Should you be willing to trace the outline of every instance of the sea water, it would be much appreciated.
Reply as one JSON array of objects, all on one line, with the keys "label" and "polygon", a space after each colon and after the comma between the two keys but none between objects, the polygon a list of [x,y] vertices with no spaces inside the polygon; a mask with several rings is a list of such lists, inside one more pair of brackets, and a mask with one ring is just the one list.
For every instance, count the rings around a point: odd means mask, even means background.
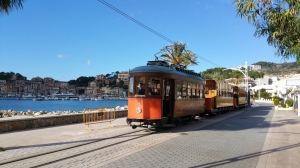
[{"label": "sea water", "polygon": [[101,100],[97,101],[87,100],[82,101],[74,100],[44,100],[40,101],[26,100],[8,100],[0,99],[0,110],[10,110],[27,112],[29,110],[35,111],[39,111],[43,110],[48,112],[55,111],[66,111],[70,110],[77,111],[82,111],[86,108],[114,108],[118,106],[123,107],[128,105],[128,101],[124,100]]}]

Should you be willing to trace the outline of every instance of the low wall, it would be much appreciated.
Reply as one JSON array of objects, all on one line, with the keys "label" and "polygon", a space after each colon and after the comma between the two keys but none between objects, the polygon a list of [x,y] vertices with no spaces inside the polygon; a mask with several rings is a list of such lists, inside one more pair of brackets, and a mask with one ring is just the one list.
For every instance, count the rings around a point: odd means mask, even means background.
[{"label": "low wall", "polygon": [[[77,123],[82,123],[83,121],[83,114],[64,114],[66,115],[52,116],[44,116],[32,117],[20,118],[14,119],[14,117],[10,117],[9,119],[1,120],[0,118],[0,133],[3,132],[14,131],[21,130],[38,128],[43,127],[54,126],[70,124]],[[127,115],[127,110],[119,110],[121,111],[116,111],[116,118],[126,117]]]}]

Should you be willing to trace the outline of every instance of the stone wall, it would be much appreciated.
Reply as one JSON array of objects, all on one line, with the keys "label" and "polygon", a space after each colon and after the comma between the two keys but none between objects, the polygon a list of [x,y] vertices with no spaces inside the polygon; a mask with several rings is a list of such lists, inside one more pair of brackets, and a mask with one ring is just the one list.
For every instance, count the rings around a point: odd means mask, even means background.
[{"label": "stone wall", "polygon": [[[3,132],[14,131],[21,130],[38,128],[43,127],[54,126],[70,124],[77,123],[82,123],[83,121],[83,114],[64,114],[66,115],[52,116],[44,116],[34,117],[22,118],[14,119],[14,117],[8,118],[10,119],[2,120],[0,118],[0,133]],[[127,115],[127,110],[119,110],[121,111],[116,111],[116,118],[126,117]]]}]

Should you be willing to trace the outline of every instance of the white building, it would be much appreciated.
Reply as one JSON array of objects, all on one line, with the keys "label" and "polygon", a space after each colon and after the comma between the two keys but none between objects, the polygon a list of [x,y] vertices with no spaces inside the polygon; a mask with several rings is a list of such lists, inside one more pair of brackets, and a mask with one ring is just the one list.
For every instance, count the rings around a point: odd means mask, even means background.
[{"label": "white building", "polygon": [[123,71],[119,73],[118,76],[118,80],[120,80],[124,81],[124,84],[127,85],[128,85],[129,72],[127,71]]},{"label": "white building", "polygon": [[262,89],[267,89],[265,90],[273,95],[271,96],[275,96],[283,97],[286,95],[287,91],[288,90],[292,90],[299,87],[300,86],[293,85],[293,81],[298,81],[295,83],[300,83],[300,74],[299,74],[292,75],[294,76],[278,79],[280,78],[274,77],[270,77],[266,76],[265,79],[269,78],[270,82],[271,80],[270,84],[266,84],[266,80],[264,79],[257,79],[256,82],[257,85],[256,86],[251,89],[254,89],[256,91]]},{"label": "white building", "polygon": [[251,70],[255,70],[253,71],[257,70],[261,70],[261,65],[250,65],[249,68]]}]

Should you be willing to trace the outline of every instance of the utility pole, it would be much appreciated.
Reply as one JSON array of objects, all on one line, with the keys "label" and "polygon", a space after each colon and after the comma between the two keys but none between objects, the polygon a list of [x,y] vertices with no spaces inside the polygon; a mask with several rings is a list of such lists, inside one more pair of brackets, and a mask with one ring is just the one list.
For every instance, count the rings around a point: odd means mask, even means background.
[{"label": "utility pole", "polygon": [[245,81],[245,87],[246,97],[248,107],[250,104],[249,104],[250,102],[248,100],[248,69],[247,62],[246,60],[244,68],[246,69],[242,70],[238,68],[227,68],[222,70],[235,70],[239,71],[244,75]]}]

